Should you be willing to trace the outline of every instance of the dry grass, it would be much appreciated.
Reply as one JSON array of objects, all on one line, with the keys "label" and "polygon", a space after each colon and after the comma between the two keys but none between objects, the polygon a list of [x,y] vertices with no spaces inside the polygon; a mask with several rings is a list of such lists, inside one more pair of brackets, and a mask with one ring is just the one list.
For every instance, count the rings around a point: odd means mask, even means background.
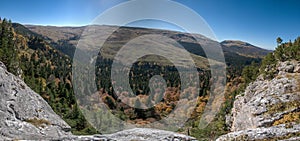
[{"label": "dry grass", "polygon": [[44,127],[46,125],[50,125],[51,124],[48,120],[42,119],[35,118],[31,119],[28,119],[25,121],[37,127]]},{"label": "dry grass", "polygon": [[273,125],[276,125],[289,123],[293,122],[300,123],[300,112],[293,112],[295,113],[290,113],[286,115],[282,116],[284,117],[274,122]]},{"label": "dry grass", "polygon": [[298,101],[290,101],[292,102],[281,103],[275,104],[268,107],[268,112],[266,113],[271,115],[276,113],[290,110],[295,108],[300,107],[300,102]]}]

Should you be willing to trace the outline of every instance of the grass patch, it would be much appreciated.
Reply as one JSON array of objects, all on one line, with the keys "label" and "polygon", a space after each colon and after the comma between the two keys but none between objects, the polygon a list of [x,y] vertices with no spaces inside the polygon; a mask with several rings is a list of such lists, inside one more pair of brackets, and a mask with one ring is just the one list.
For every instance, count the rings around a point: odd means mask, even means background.
[{"label": "grass patch", "polygon": [[293,112],[295,113],[290,113],[285,115],[280,119],[274,122],[273,125],[285,124],[293,122],[300,123],[300,112]]},{"label": "grass patch", "polygon": [[298,101],[292,101],[290,102],[282,103],[278,103],[270,106],[269,105],[267,114],[271,114],[272,115],[276,113],[290,110],[294,108],[300,107],[300,102]]},{"label": "grass patch", "polygon": [[28,119],[25,121],[35,126],[36,127],[44,127],[46,125],[50,125],[51,124],[48,120],[42,119],[34,118],[32,119]]}]

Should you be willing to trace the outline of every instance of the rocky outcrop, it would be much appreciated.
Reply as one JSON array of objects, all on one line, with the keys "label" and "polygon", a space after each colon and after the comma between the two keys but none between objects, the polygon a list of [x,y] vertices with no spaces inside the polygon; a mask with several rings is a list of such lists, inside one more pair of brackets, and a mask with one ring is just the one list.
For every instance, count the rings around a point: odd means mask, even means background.
[{"label": "rocky outcrop", "polygon": [[67,136],[71,136],[70,130],[70,126],[67,124],[57,115],[54,112],[51,108],[43,98],[33,91],[20,79],[7,71],[5,66],[0,62],[0,125],[0,138],[5,140],[18,139],[29,139],[33,140],[48,139],[58,139]]},{"label": "rocky outcrop", "polygon": [[196,139],[195,138],[180,134],[175,133],[173,132],[161,130],[146,128],[136,128],[128,130],[127,130],[115,133],[107,136],[108,137],[115,140],[122,141],[129,141],[133,140],[144,141],[196,141]]},{"label": "rocky outcrop", "polygon": [[4,69],[5,71],[7,69],[3,62],[0,62],[0,68]]},{"label": "rocky outcrop", "polygon": [[114,134],[104,135],[76,136],[71,134],[70,130],[71,130],[70,126],[66,123],[56,114],[42,97],[33,91],[19,78],[8,72],[4,64],[0,61],[0,132],[0,140],[16,140],[20,139],[24,140],[90,140],[109,141],[146,140],[154,140],[175,141],[173,140],[182,141],[192,141],[196,140],[195,138],[173,132],[154,129],[146,128],[136,128],[115,133]]},{"label": "rocky outcrop", "polygon": [[279,139],[285,139],[288,137],[293,138],[293,136],[300,136],[300,88],[300,72],[299,74],[300,63],[295,61],[279,62],[276,67],[277,69],[278,75],[274,78],[270,80],[265,80],[263,76],[259,76],[256,81],[248,85],[244,93],[236,97],[231,115],[227,117],[227,123],[231,128],[232,133],[220,137],[218,140],[240,140]]},{"label": "rocky outcrop", "polygon": [[114,141],[197,141],[195,138],[188,136],[172,132],[168,131],[161,130],[148,128],[135,128],[131,129],[118,132],[113,134],[105,135],[97,135],[85,136],[81,136],[73,138],[73,139],[78,140],[101,140],[105,141],[109,140]]},{"label": "rocky outcrop", "polygon": [[258,140],[292,140],[297,141],[294,139],[300,138],[296,137],[290,137],[293,136],[300,136],[299,132],[300,130],[300,124],[292,125],[292,127],[287,128],[283,123],[282,125],[274,126],[266,128],[265,127],[250,129],[243,130],[235,132],[230,133],[226,135],[222,136],[217,139],[217,141],[230,141],[234,140],[239,141]]}]

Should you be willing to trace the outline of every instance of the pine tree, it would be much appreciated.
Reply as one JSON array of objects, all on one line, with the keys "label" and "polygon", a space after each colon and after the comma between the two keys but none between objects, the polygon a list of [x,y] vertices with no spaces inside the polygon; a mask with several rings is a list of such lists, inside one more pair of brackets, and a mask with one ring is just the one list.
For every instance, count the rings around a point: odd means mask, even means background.
[{"label": "pine tree", "polygon": [[8,36],[7,23],[6,19],[3,19],[2,23],[1,24],[1,30],[0,28],[1,32],[0,41],[1,46],[0,47],[2,51],[1,52],[0,60],[5,64],[7,65],[8,63]]},{"label": "pine tree", "polygon": [[276,40],[278,45],[279,46],[282,42],[283,41],[279,36]]},{"label": "pine tree", "polygon": [[5,64],[6,64],[8,71],[9,71],[18,76],[21,76],[21,71],[19,65],[20,65],[18,56],[18,52],[17,48],[15,44],[14,36],[14,32],[11,21],[9,20],[8,22],[6,19],[2,19],[4,20],[0,23],[1,24],[0,28],[0,60]]}]

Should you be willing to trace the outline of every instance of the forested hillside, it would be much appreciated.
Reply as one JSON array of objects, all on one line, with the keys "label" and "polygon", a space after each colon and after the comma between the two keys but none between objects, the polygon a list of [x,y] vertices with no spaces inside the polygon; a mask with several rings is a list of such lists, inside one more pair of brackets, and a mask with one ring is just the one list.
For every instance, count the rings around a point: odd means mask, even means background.
[{"label": "forested hillside", "polygon": [[[192,54],[194,54],[202,57],[206,57],[205,53],[201,46],[201,45],[210,46],[218,43],[199,34],[191,34],[173,31],[153,29],[130,27],[124,27],[106,26],[105,25],[94,27],[99,31],[97,37],[102,37],[108,33],[114,28],[118,28],[118,36],[111,38],[106,44],[110,46],[114,46],[117,48],[122,42],[126,42],[130,39],[143,35],[150,34],[154,34],[163,35],[175,40],[176,41]],[[271,51],[269,50],[263,49],[241,41],[224,41],[219,43],[223,50],[228,71],[230,75],[235,77],[241,74],[242,68],[246,65],[250,65],[254,61],[258,64],[261,60],[261,58]],[[26,25],[27,28],[34,32],[39,34],[49,43],[55,48],[59,50],[68,55],[73,57],[76,47],[77,43],[80,39],[81,35],[85,30],[88,26],[78,27],[66,27],[44,26]],[[200,40],[200,45],[194,41],[193,36]],[[113,53],[116,50],[112,50]]]},{"label": "forested hillside", "polygon": [[[198,138],[210,140],[215,139],[221,135],[227,133],[231,131],[231,127],[228,123],[229,117],[237,97],[243,96],[246,88],[251,82],[256,81],[258,76],[263,76],[263,78],[259,78],[259,80],[271,81],[275,79],[285,78],[286,76],[279,75],[279,71],[287,71],[287,73],[293,73],[293,71],[298,69],[292,62],[296,63],[300,61],[300,37],[299,37],[293,41],[283,43],[281,38],[277,38],[278,45],[275,51],[267,54],[267,56],[263,57],[262,62],[252,62],[250,66],[246,66],[242,69],[242,73],[241,77],[235,77],[230,81],[227,82],[227,86],[225,98],[225,101],[219,113],[213,122],[209,124],[207,128],[200,130],[196,128],[192,128],[192,135]],[[295,108],[299,108],[298,103],[291,99],[292,102],[281,103],[268,106],[272,107],[268,113],[278,114],[283,110],[289,109],[293,107]],[[278,125],[284,123],[290,123],[294,122],[299,123],[299,119],[296,112],[287,113],[288,113],[277,120],[274,121],[274,125]],[[248,135],[244,135],[253,132],[253,135],[260,131],[250,131],[241,132],[241,136],[239,136],[238,132],[232,137],[228,136],[226,140],[249,140],[255,137],[251,137],[247,138]],[[275,93],[279,93],[279,90],[273,90],[274,89],[280,89],[274,85],[279,85],[279,81],[274,83],[270,86],[265,86],[265,89],[269,88]],[[266,131],[265,134],[275,134],[271,131]],[[280,139],[270,135],[269,135],[270,139]],[[292,132],[291,135],[284,137],[286,138],[294,136]],[[278,65],[281,62],[285,62],[283,66]],[[295,79],[299,79],[299,75],[295,75]],[[269,91],[264,94],[271,94]],[[235,108],[237,108],[244,105],[239,105]],[[289,77],[293,76],[293,74],[290,74]],[[289,89],[287,93],[290,93]],[[242,122],[245,119],[241,119]],[[270,99],[271,101],[275,99]],[[246,113],[241,113],[242,115]],[[223,140],[224,138],[220,139]]]},{"label": "forested hillside", "polygon": [[[4,54],[0,56],[3,61],[8,67],[8,69],[17,74],[35,91],[41,95],[45,99],[58,115],[59,115],[71,126],[74,133],[81,134],[92,134],[96,132],[85,120],[75,100],[71,79],[72,75],[71,73],[72,63],[70,58],[54,48],[47,42],[37,34],[30,32],[24,27],[18,24],[13,25],[18,29],[14,30],[12,23],[4,20],[1,23],[2,34],[1,39],[2,43],[1,50]],[[180,82],[176,70],[173,66],[161,66],[146,62],[142,63],[136,63],[133,68],[133,74],[131,84],[136,95],[145,95],[149,92],[148,83],[143,80],[151,78],[154,75],[164,75],[167,80],[168,92],[167,97],[163,98],[163,102],[159,100],[163,97],[149,98],[149,103],[155,102],[158,103],[156,107],[147,111],[131,108],[116,101],[116,97],[112,90],[110,79],[108,74],[111,63],[111,59],[102,59],[99,55],[97,66],[106,71],[100,71],[96,74],[108,77],[102,77],[101,81],[97,79],[96,83],[104,87],[98,87],[99,93],[100,95],[111,109],[115,111],[123,120],[129,120],[135,122],[139,121],[139,119],[145,120],[146,123],[154,119],[159,119],[166,115],[174,108],[176,100],[179,96],[179,91],[178,87]],[[202,111],[202,107],[208,97],[207,98],[209,87],[209,73],[199,69],[202,74],[200,79],[204,82],[201,83],[201,98],[198,109],[194,118],[196,119]],[[189,97],[189,93],[197,93],[195,90],[191,89],[186,91],[187,98]],[[6,51],[13,51],[8,57]]]},{"label": "forested hillside", "polygon": [[72,63],[70,58],[59,51],[54,49],[36,34],[30,34],[25,30],[20,34],[16,33],[10,21],[4,19],[0,21],[0,60],[7,65],[7,70],[24,79],[25,83],[31,87],[34,91],[38,93],[46,100],[56,113],[62,117],[72,128],[72,131],[76,134],[91,134],[96,133],[96,130],[92,128],[82,115],[75,100],[71,79],[72,75],[71,74]]}]

